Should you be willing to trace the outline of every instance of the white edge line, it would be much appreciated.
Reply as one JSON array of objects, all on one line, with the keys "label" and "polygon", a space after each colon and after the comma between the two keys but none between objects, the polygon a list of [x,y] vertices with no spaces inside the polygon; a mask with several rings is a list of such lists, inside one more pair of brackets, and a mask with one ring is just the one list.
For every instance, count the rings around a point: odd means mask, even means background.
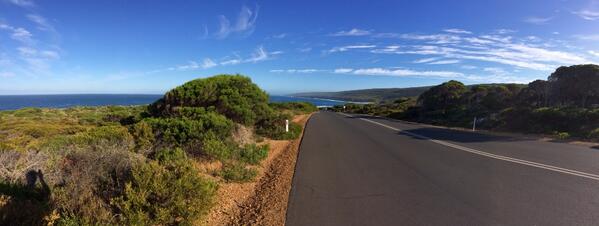
[{"label": "white edge line", "polygon": [[[515,163],[529,166],[548,170],[561,173],[577,176],[599,181],[599,175],[568,169],[544,164],[520,159],[504,156],[489,153],[470,148],[447,142],[431,138],[421,135],[406,131],[381,123],[363,118],[359,119],[384,127],[396,131],[409,135],[430,141],[438,144],[456,149],[474,154],[496,159]],[[346,116],[352,117],[353,116],[343,113],[339,113]]]}]

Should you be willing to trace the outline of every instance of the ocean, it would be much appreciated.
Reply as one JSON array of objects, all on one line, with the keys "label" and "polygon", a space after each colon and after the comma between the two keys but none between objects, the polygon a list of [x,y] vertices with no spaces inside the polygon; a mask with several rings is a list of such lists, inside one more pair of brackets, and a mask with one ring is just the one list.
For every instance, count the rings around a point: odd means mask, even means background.
[{"label": "ocean", "polygon": [[[157,100],[163,96],[161,95],[127,94],[70,94],[66,95],[0,95],[0,110],[13,110],[28,107],[55,108],[65,108],[77,106],[95,106],[118,105],[128,106],[133,105],[140,105],[149,104]],[[342,101],[311,98],[306,98],[286,96],[278,96],[274,95],[269,97],[271,102],[310,102],[317,106],[332,106],[346,103]]]}]

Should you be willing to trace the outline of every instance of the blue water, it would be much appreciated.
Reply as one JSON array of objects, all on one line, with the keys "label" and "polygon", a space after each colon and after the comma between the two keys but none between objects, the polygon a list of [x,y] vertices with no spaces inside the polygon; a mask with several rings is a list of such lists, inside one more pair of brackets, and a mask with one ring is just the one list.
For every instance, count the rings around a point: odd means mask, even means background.
[{"label": "blue water", "polygon": [[[77,106],[95,106],[118,105],[124,105],[124,106],[149,104],[157,100],[163,96],[161,95],[125,94],[74,94],[72,95],[0,95],[0,110],[13,110],[28,107],[57,108],[65,108]],[[309,98],[304,98],[284,96],[270,96],[270,102],[309,102],[319,106],[332,106],[346,103],[341,101],[328,100]]]}]

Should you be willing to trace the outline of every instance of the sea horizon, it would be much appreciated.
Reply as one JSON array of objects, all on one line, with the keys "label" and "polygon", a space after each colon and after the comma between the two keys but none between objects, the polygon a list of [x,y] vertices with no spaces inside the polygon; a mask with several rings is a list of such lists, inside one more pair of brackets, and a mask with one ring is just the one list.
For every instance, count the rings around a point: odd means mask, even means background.
[{"label": "sea horizon", "polygon": [[[161,94],[21,94],[3,95],[0,96],[0,111],[11,110],[16,110],[26,108],[51,108],[58,109],[62,108],[79,107],[112,106],[130,106],[150,104],[164,96]],[[340,100],[305,97],[297,97],[289,95],[269,95],[269,102],[308,102],[320,107],[328,107],[341,104],[350,103],[346,101]]]}]

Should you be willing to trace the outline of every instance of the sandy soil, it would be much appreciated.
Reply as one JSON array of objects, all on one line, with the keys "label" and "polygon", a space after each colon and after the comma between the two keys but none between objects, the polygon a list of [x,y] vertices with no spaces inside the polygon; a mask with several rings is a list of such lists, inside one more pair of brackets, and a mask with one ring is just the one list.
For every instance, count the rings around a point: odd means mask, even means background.
[{"label": "sandy soil", "polygon": [[[301,137],[295,140],[289,141],[266,140],[262,142],[270,145],[269,155],[257,168],[259,172],[255,182],[241,183],[221,183],[217,196],[215,205],[202,222],[198,222],[199,225],[284,225],[287,207],[287,203]],[[295,117],[292,121],[305,125],[311,115],[300,115]],[[213,168],[214,166],[205,168]]]}]

